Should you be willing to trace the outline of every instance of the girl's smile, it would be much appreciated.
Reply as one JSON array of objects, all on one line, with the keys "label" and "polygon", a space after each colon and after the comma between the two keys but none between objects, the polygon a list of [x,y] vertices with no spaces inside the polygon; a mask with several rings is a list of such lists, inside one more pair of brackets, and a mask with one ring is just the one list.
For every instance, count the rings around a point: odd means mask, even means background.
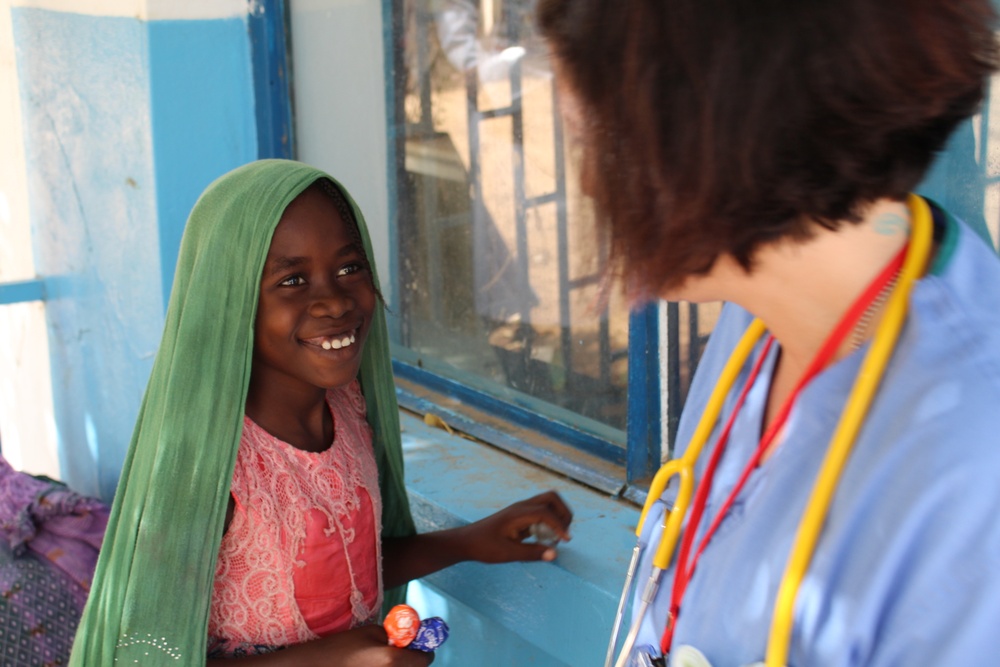
[{"label": "girl's smile", "polygon": [[328,337],[324,336],[308,339],[303,342],[313,345],[320,347],[324,350],[338,350],[348,347],[356,342],[356,329],[345,336],[332,336]]},{"label": "girl's smile", "polygon": [[325,390],[347,384],[356,378],[360,366],[364,341],[372,319],[377,299],[368,265],[353,221],[344,219],[330,195],[316,185],[307,189],[288,206],[274,232],[263,271],[255,329],[254,360],[250,394],[257,400],[269,395],[274,400],[287,400],[290,396],[321,397]]}]

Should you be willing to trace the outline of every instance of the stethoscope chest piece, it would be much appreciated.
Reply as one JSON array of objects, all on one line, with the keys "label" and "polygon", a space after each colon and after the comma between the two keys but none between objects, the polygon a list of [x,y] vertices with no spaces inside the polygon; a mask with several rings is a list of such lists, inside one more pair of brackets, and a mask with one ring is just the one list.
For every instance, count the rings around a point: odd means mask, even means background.
[{"label": "stethoscope chest piece", "polygon": [[681,645],[671,651],[670,660],[668,664],[672,667],[713,667],[701,651],[694,647],[689,645]]},{"label": "stethoscope chest piece", "polygon": [[[681,645],[672,651],[668,663],[669,667],[712,667],[712,665],[705,655],[695,647],[688,645]],[[755,662],[744,667],[765,667],[765,662]]]}]

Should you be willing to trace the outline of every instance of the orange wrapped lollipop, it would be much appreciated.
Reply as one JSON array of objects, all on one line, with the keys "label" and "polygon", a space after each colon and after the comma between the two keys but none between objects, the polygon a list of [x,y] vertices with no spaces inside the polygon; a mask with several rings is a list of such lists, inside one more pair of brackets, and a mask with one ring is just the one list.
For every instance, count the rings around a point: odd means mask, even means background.
[{"label": "orange wrapped lollipop", "polygon": [[417,635],[420,627],[420,619],[416,611],[408,605],[401,604],[392,608],[386,616],[383,626],[388,636],[389,644],[394,647],[404,648],[410,644]]}]

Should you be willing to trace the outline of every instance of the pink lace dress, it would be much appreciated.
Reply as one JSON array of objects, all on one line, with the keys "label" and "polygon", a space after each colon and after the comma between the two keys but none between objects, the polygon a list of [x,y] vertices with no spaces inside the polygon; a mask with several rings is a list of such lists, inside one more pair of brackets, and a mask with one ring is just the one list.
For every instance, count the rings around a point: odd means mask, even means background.
[{"label": "pink lace dress", "polygon": [[235,513],[220,548],[208,625],[210,655],[245,655],[306,641],[373,621],[381,607],[381,500],[369,426],[366,421],[364,400],[356,381],[347,386],[329,391],[326,398],[334,420],[335,437],[331,448],[317,453],[300,450],[274,437],[246,417],[232,482]]}]

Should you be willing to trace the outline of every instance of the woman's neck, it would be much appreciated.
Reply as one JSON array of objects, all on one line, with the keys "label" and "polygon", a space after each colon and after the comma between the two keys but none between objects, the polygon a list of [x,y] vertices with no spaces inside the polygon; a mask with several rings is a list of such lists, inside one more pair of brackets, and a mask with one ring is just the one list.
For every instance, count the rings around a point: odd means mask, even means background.
[{"label": "woman's neck", "polygon": [[[780,356],[772,378],[763,425],[767,427],[792,392],[831,333],[855,301],[876,278],[905,244],[909,235],[909,212],[904,203],[881,200],[869,207],[860,223],[842,223],[836,232],[817,226],[813,236],[804,241],[787,241],[762,248],[756,256],[749,276],[732,258],[721,258],[711,275],[722,299],[736,303],[761,319],[780,344]],[[831,364],[848,355],[858,343],[867,339],[876,328],[882,313],[882,306],[877,305],[867,314],[865,329],[847,337],[832,357]]]},{"label": "woman's neck", "polygon": [[[790,241],[765,247],[756,256],[753,270],[749,276],[737,265],[736,274],[724,285],[728,294],[725,298],[742,306],[762,319],[782,347],[782,366],[802,374],[831,332],[853,303],[906,243],[909,233],[909,214],[905,204],[883,200],[871,205],[860,223],[844,223],[836,232],[818,227],[813,236],[805,241]],[[857,340],[849,337],[832,357],[835,361],[849,354]],[[860,339],[868,338],[878,322],[880,312],[873,312]]]}]

